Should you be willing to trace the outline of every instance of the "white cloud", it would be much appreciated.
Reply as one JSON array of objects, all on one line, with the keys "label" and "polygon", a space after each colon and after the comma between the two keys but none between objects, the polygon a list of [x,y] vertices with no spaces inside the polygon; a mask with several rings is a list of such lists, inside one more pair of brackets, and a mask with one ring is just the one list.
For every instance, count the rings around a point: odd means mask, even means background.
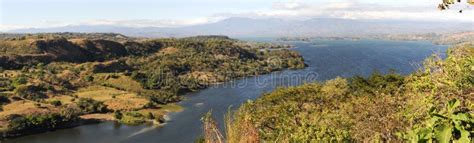
[{"label": "white cloud", "polygon": [[[67,23],[59,21],[45,21],[39,22],[34,25],[7,25],[0,23],[0,31],[5,31],[14,29],[33,28],[41,28],[62,26],[71,25],[108,25],[134,27],[174,27],[185,26],[215,22],[222,19],[232,17],[270,18],[303,19],[322,17],[328,18],[363,19],[405,20],[445,21],[453,21],[474,22],[474,6],[469,6],[461,4],[452,6],[451,10],[445,11],[441,11],[437,10],[438,1],[432,0],[423,0],[423,3],[403,5],[387,4],[385,2],[369,3],[362,3],[361,0],[339,0],[335,2],[322,3],[299,0],[288,0],[276,2],[268,6],[269,9],[254,10],[237,12],[219,13],[206,17],[187,19],[130,19],[126,20],[114,19],[102,19],[86,20]],[[457,13],[459,9],[464,9],[463,13]]]},{"label": "white cloud", "polygon": [[5,31],[7,31],[15,29],[18,29],[31,28],[27,26],[10,25],[2,25],[4,24],[0,25],[0,32]]},{"label": "white cloud", "polygon": [[91,20],[79,22],[79,25],[112,25],[116,26],[135,27],[172,27],[187,26],[191,25],[202,24],[217,21],[218,19],[219,18],[210,17],[207,17],[203,18],[190,19],[182,20],[173,20],[169,19],[165,20],[156,20],[144,19],[124,20],[109,20],[105,19],[99,20]]},{"label": "white cloud", "polygon": [[345,9],[353,7],[354,3],[352,2],[340,2],[338,3],[329,3],[325,5],[322,5],[322,8],[326,10],[330,10]]},{"label": "white cloud", "polygon": [[[306,3],[298,2],[294,0],[291,0],[286,2],[278,2],[273,5],[272,9],[243,13],[221,14],[221,16],[236,16],[264,18],[312,18],[323,17],[353,19],[375,19],[398,20],[409,20],[432,21],[445,21],[449,20],[453,21],[474,22],[474,6],[467,7],[469,6],[462,4],[454,5],[449,11],[439,11],[437,8],[438,1],[431,1],[422,6],[418,5],[414,6],[384,5],[363,3],[353,0],[347,0],[338,2],[320,3]],[[457,11],[461,9],[465,9],[462,14]]]},{"label": "white cloud", "polygon": [[121,20],[100,19],[94,20],[86,20],[73,23],[65,23],[58,21],[41,21],[34,25],[10,25],[0,24],[0,31],[6,31],[18,29],[35,28],[46,28],[66,26],[81,25],[105,25],[112,26],[135,27],[176,27],[194,25],[215,22],[222,19],[221,17],[203,17],[205,18],[185,19],[173,19],[159,20],[143,19]]},{"label": "white cloud", "polygon": [[449,21],[470,22],[474,22],[474,19],[470,19],[474,13],[472,12],[466,12],[462,14],[455,12],[431,12],[429,11],[411,12],[396,11],[390,10],[385,11],[339,11],[331,14],[332,17],[339,17],[349,19],[375,19],[382,20],[386,19],[399,20],[408,20],[421,21],[419,20],[428,21]]},{"label": "white cloud", "polygon": [[295,0],[292,0],[288,2],[278,2],[274,3],[272,7],[273,9],[286,10],[294,10],[298,9],[305,8],[305,4],[301,2],[299,2]]}]

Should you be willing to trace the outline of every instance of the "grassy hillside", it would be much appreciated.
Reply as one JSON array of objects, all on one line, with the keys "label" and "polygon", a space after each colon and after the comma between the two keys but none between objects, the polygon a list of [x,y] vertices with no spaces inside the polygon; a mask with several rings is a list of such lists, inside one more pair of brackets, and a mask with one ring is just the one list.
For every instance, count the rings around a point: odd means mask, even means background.
[{"label": "grassy hillside", "polygon": [[[278,89],[244,105],[226,117],[226,136],[227,142],[360,142],[447,142],[451,141],[460,142],[472,142],[474,135],[474,45],[460,45],[449,49],[447,58],[443,60],[436,56],[426,59],[424,67],[410,75],[404,76],[394,73],[384,75],[375,73],[366,78],[358,76],[346,79],[338,78],[320,83],[315,83],[294,87]],[[204,141],[217,142],[224,137],[212,131],[214,128],[212,119],[207,115],[204,119],[205,136]]]},{"label": "grassy hillside", "polygon": [[[136,39],[128,38],[119,40],[112,38],[100,39],[101,34],[72,34],[65,33],[54,35],[26,35],[26,37],[14,38],[10,35],[0,41],[3,50],[0,54],[0,105],[4,108],[0,113],[0,127],[7,137],[21,135],[77,125],[82,120],[116,120],[123,123],[132,124],[137,124],[149,121],[160,123],[164,121],[163,115],[168,112],[179,111],[179,107],[175,107],[171,104],[180,100],[182,94],[204,88],[211,84],[242,77],[267,73],[278,70],[304,68],[304,63],[302,58],[298,53],[284,49],[276,50],[265,50],[272,45],[262,46],[255,46],[223,36],[204,36],[179,39]],[[273,65],[274,60],[283,61]],[[105,34],[105,38],[112,35]]]}]

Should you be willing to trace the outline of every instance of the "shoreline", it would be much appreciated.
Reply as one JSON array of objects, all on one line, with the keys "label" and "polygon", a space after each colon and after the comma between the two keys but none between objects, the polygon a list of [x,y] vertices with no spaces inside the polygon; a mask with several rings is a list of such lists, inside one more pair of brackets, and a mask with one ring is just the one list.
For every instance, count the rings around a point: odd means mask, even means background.
[{"label": "shoreline", "polygon": [[[0,138],[0,142],[4,140],[19,138],[30,135],[39,134],[49,132],[53,132],[57,130],[68,129],[86,125],[103,123],[104,122],[115,122],[120,124],[133,126],[134,125],[140,125],[150,123],[160,126],[165,124],[169,119],[169,113],[174,112],[180,112],[185,109],[181,106],[176,104],[186,99],[182,99],[179,101],[162,105],[162,107],[170,106],[174,105],[179,107],[181,109],[168,110],[170,109],[149,109],[154,110],[166,113],[160,115],[164,118],[163,122],[159,122],[155,120],[144,120],[144,122],[139,124],[129,124],[123,123],[116,119],[111,115],[109,115],[113,118],[107,117],[94,117],[94,115],[100,115],[113,114],[113,112],[109,113],[94,113],[81,115],[79,121],[71,123],[51,129],[44,129],[38,130],[26,131],[26,133],[16,134],[14,133],[2,132]],[[277,70],[265,73],[238,77],[230,79],[226,81],[211,83],[207,84],[205,87],[195,91],[189,91],[182,94],[181,96],[185,98],[188,93],[197,92],[209,88],[210,86],[224,84],[228,82],[235,80],[269,74],[286,70],[299,70],[297,69],[286,68],[284,69]],[[306,63],[303,69],[307,67]],[[145,108],[141,110],[146,110]]]},{"label": "shoreline", "polygon": [[166,121],[162,122],[160,122],[153,120],[145,120],[145,122],[144,123],[135,125],[122,123],[119,120],[115,119],[94,118],[85,118],[82,116],[95,115],[93,114],[85,114],[87,115],[82,115],[79,121],[68,123],[65,125],[59,126],[53,129],[38,129],[20,133],[11,133],[5,132],[1,133],[0,140],[0,142],[6,140],[24,137],[26,136],[45,133],[50,132],[54,132],[60,130],[69,129],[81,126],[87,125],[98,124],[108,122],[112,122],[124,125],[130,126],[134,126],[146,124],[150,124],[156,126],[161,126],[165,124],[168,119],[167,115],[165,115],[166,117]]},{"label": "shoreline", "polygon": [[0,134],[0,141],[12,139],[19,138],[30,135],[39,134],[50,132],[54,132],[58,130],[68,129],[77,127],[85,125],[98,124],[106,122],[113,122],[124,125],[132,126],[136,126],[146,124],[151,124],[156,126],[160,126],[166,123],[169,119],[168,114],[172,112],[180,112],[184,109],[175,103],[169,103],[171,104],[164,105],[157,109],[141,109],[144,110],[149,110],[149,112],[155,112],[160,113],[161,118],[157,119],[144,119],[142,123],[136,124],[130,124],[122,122],[118,119],[113,116],[113,112],[109,113],[93,113],[81,115],[77,121],[72,121],[56,127],[49,129],[38,129],[22,131],[21,133],[16,133],[15,131],[5,132],[2,131]]}]

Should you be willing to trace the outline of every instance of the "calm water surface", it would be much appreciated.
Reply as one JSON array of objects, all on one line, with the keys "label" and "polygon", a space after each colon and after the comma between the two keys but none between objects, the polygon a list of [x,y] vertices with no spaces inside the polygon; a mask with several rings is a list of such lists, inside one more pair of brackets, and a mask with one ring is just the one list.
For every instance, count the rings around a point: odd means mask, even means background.
[{"label": "calm water surface", "polygon": [[156,127],[144,125],[138,126],[131,126],[121,125],[111,122],[81,126],[74,128],[66,129],[45,133],[21,137],[4,141],[2,142],[11,143],[107,143],[119,142],[128,143],[157,143],[161,142],[170,143],[191,143],[201,135],[201,125],[200,118],[207,112],[212,110],[214,116],[222,126],[223,117],[230,106],[237,107],[248,100],[254,99],[263,93],[271,91],[278,87],[299,85],[307,82],[322,81],[334,78],[338,76],[347,77],[355,75],[362,75],[366,76],[376,70],[383,72],[388,72],[391,68],[402,74],[407,74],[415,70],[426,57],[434,53],[442,53],[447,50],[447,46],[441,46],[433,45],[428,42],[410,42],[390,41],[372,40],[350,41],[326,41],[322,40],[309,43],[298,42],[292,43],[298,48],[292,49],[301,53],[309,67],[305,69],[299,70],[277,72],[270,74],[247,78],[213,86],[204,90],[186,95],[186,99],[178,104],[186,108],[183,112],[170,114],[170,119],[163,127]]}]

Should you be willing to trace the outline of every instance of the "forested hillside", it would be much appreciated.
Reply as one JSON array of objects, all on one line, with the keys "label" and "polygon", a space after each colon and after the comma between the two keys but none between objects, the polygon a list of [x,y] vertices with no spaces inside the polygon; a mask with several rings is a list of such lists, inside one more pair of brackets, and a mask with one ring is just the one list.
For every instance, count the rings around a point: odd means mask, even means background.
[{"label": "forested hillside", "polygon": [[226,128],[225,137],[215,132],[216,127],[215,123],[209,115],[203,117],[205,133],[202,141],[215,142],[221,142],[225,140],[230,143],[243,142],[433,142],[472,142],[474,135],[474,45],[462,44],[449,49],[447,58],[443,59],[435,55],[425,60],[424,67],[409,75],[405,76],[394,73],[384,75],[377,72],[368,77],[338,78],[319,83],[313,83],[295,87],[277,89],[243,105],[237,111],[229,113],[226,119]]},{"label": "forested hillside", "polygon": [[[172,103],[181,100],[181,95],[187,92],[204,88],[211,84],[242,77],[263,74],[278,70],[304,68],[303,58],[297,53],[286,49],[266,50],[274,46],[270,44],[260,44],[256,45],[236,40],[223,36],[203,36],[178,39],[152,39],[130,38],[115,34],[100,34],[52,33],[50,34],[21,35],[2,35],[0,42],[0,102],[2,109],[0,113],[0,126],[5,137],[15,136],[79,125],[80,121],[101,120],[115,120],[128,124],[139,124],[148,121],[158,123],[164,122],[163,115],[168,112],[179,111],[180,107]],[[279,64],[273,64],[276,59]]]}]

